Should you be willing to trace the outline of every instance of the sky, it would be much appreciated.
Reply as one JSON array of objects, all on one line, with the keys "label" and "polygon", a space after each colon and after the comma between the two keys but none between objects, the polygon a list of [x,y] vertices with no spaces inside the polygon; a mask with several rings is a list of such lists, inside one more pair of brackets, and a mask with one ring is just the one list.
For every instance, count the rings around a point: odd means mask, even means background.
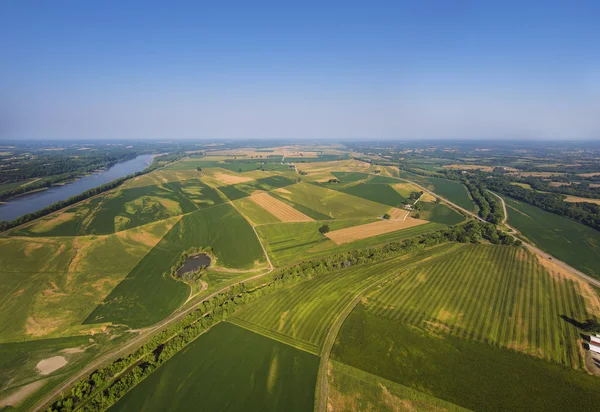
[{"label": "sky", "polygon": [[0,139],[195,139],[270,138],[313,139],[600,139],[600,1],[469,1],[465,0],[359,1],[204,1],[4,0],[0,2]]}]

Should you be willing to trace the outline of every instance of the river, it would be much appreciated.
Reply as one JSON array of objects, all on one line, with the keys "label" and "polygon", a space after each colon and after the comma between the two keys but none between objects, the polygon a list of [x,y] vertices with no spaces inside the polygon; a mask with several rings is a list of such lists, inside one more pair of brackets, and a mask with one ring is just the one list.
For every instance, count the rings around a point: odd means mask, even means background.
[{"label": "river", "polygon": [[10,221],[28,213],[31,213],[44,208],[56,202],[64,200],[96,187],[110,182],[118,178],[143,170],[152,163],[153,155],[140,155],[133,159],[115,164],[107,170],[82,177],[73,182],[60,186],[53,186],[46,190],[36,192],[19,196],[9,200],[8,203],[0,205],[0,221],[4,220]]}]

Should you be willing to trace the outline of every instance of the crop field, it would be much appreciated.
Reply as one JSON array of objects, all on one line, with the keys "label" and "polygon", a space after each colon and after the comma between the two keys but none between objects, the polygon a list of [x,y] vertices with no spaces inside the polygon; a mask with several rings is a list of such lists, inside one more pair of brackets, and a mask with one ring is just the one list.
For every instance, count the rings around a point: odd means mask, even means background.
[{"label": "crop field", "polygon": [[444,204],[424,201],[419,203],[423,206],[423,210],[417,212],[413,212],[413,216],[417,216],[418,213],[419,218],[429,221],[449,225],[455,225],[465,220],[464,216]]},{"label": "crop field", "polygon": [[406,219],[400,220],[381,220],[374,222],[328,232],[326,236],[338,245],[355,241],[388,233],[393,232],[428,223],[428,222],[424,220],[407,217]]},{"label": "crop field", "polygon": [[189,286],[170,277],[168,273],[183,251],[193,247],[211,247],[216,261],[212,264],[230,268],[249,269],[257,265],[264,265],[265,259],[262,249],[254,232],[246,220],[230,204],[223,204],[198,211],[184,216],[142,260],[94,311],[84,322],[90,324],[104,322],[126,324],[131,327],[143,327],[157,322],[170,314],[186,300],[190,293]]},{"label": "crop field", "polygon": [[312,353],[318,353],[330,325],[337,313],[355,297],[356,293],[362,290],[375,279],[390,273],[400,273],[415,264],[436,256],[436,258],[457,249],[461,245],[447,244],[411,255],[406,255],[380,262],[352,267],[326,274],[286,287],[271,294],[264,298],[249,304],[237,312],[229,321],[241,326]]},{"label": "crop field", "polygon": [[264,178],[250,181],[233,185],[221,186],[218,189],[228,197],[231,201],[250,196],[253,192],[258,190],[265,191],[269,191],[277,188],[289,186],[293,184],[294,180],[288,178],[283,176],[272,176]]},{"label": "crop field", "polygon": [[508,223],[519,231],[538,247],[575,268],[592,276],[600,279],[600,233],[596,230],[567,218],[543,210],[534,206],[508,198],[504,197],[507,206],[508,218]]},{"label": "crop field", "polygon": [[38,338],[68,333],[78,333],[86,329],[79,326],[94,309],[111,291],[144,257],[176,223],[180,217],[176,217],[107,236],[90,236],[54,238],[40,238],[12,237],[0,238],[0,341],[10,341],[28,338]]},{"label": "crop field", "polygon": [[358,172],[363,173],[368,172],[370,165],[366,163],[355,160],[341,160],[343,161],[322,162],[304,163],[296,165],[299,170],[307,173],[307,177],[312,180],[319,182],[327,182],[328,180],[336,177],[333,173],[346,172],[344,173]]},{"label": "crop field", "polygon": [[521,353],[444,333],[434,329],[406,324],[400,321],[376,315],[360,303],[345,321],[339,334],[332,353],[334,360],[465,408],[473,410],[498,411],[535,411],[595,410],[600,400],[597,377]]},{"label": "crop field", "polygon": [[253,226],[259,225],[275,223],[279,223],[281,221],[268,212],[263,208],[250,199],[250,197],[245,197],[232,202],[236,208]]},{"label": "crop field", "polygon": [[279,221],[286,222],[299,222],[312,221],[313,219],[307,216],[290,206],[271,196],[265,192],[258,194],[253,194],[248,198],[261,207],[266,211],[277,218]]},{"label": "crop field", "polygon": [[375,202],[387,205],[393,207],[401,207],[408,199],[402,196],[388,184],[382,183],[377,184],[367,183],[359,183],[354,185],[339,188],[340,191],[345,193]]},{"label": "crop field", "polygon": [[466,187],[460,183],[453,181],[441,178],[427,176],[427,177],[404,171],[400,171],[400,178],[416,182],[461,207],[469,211],[473,212],[476,210],[475,205],[469,195]]},{"label": "crop field", "polygon": [[600,314],[600,301],[588,284],[575,278],[552,266],[550,272],[538,261],[537,257],[522,249],[481,245],[470,245],[442,261],[422,266],[408,273],[396,282],[379,291],[368,296],[366,310],[376,315],[404,323],[436,328],[453,335],[516,350],[557,363],[577,368],[583,368],[583,357],[578,329],[560,317],[565,316],[581,321]]},{"label": "crop field", "polygon": [[171,359],[137,386],[109,410],[114,411],[129,411],[133,410],[156,411],[187,410],[219,410],[242,411],[254,410],[269,411],[312,411],[319,358],[313,355],[225,322],[217,325]]},{"label": "crop field", "polygon": [[[337,245],[327,237],[319,233],[318,229],[324,222],[306,222],[302,223],[285,223],[257,226],[258,233],[274,265],[283,266],[302,260],[309,259],[350,250],[363,248],[405,239],[438,230],[446,226],[435,223],[429,223],[384,234],[374,237],[358,240],[354,242],[341,245]],[[358,220],[333,220],[327,223],[332,231],[362,224],[366,224],[375,221],[372,219],[362,219]]]},{"label": "crop field", "polygon": [[332,361],[329,371],[329,380],[328,403],[332,410],[342,412],[391,410],[398,411],[404,410],[413,411],[467,411],[467,410],[451,403],[436,398],[423,392],[396,383],[336,361]]},{"label": "crop field", "polygon": [[375,217],[383,215],[390,207],[364,199],[321,187],[316,185],[305,183],[300,183],[286,187],[287,193],[278,192],[278,196],[282,197],[294,203],[302,205],[318,212],[336,219],[355,218]]}]

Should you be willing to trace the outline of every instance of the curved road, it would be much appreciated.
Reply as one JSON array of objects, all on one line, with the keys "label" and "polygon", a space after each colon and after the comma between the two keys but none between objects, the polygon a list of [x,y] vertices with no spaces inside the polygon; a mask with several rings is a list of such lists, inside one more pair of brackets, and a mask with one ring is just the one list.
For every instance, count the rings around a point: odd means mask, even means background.
[{"label": "curved road", "polygon": [[[507,226],[512,232],[506,232],[514,238],[520,240],[527,249],[545,259],[551,260],[559,266],[589,283],[597,287],[600,287],[600,281],[572,267],[566,263],[545,252],[532,244],[516,237],[514,233],[519,233],[516,229],[507,224],[508,217],[507,208],[504,199],[494,192],[489,191],[494,195],[500,199],[504,210],[504,215],[503,224]],[[411,183],[425,191],[441,199],[456,209],[483,222],[487,222],[476,214],[465,209],[459,206],[445,198],[411,180],[400,178],[397,179]]]}]

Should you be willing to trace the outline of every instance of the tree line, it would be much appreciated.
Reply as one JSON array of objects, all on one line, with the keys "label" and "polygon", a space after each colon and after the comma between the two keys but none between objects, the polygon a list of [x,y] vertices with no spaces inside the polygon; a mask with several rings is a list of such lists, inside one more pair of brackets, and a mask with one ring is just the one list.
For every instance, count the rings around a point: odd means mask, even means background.
[{"label": "tree line", "polygon": [[103,411],[118,401],[121,397],[192,341],[217,323],[231,316],[237,309],[258,298],[294,282],[305,280],[347,267],[375,262],[398,255],[415,252],[424,248],[448,242],[477,243],[484,239],[494,244],[520,246],[521,242],[498,230],[492,224],[470,221],[465,224],[455,226],[401,241],[392,242],[383,246],[351,251],[303,262],[281,270],[267,276],[265,282],[253,287],[240,283],[202,302],[191,312],[182,319],[153,336],[143,345],[128,356],[117,359],[75,383],[69,392],[62,395],[61,399],[54,402],[48,410],[52,412],[69,412],[77,408],[84,411]]}]

